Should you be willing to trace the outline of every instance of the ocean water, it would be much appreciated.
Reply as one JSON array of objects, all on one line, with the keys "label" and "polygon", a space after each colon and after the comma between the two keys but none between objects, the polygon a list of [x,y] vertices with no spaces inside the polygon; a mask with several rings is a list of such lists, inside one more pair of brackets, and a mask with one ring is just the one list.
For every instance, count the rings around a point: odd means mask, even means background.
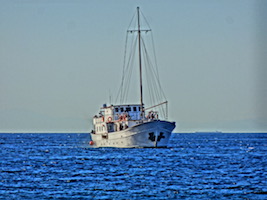
[{"label": "ocean water", "polygon": [[106,148],[91,148],[88,144],[90,139],[88,134],[0,134],[0,199],[106,199],[257,199],[267,199],[267,134],[259,133],[226,134],[222,133],[204,133],[184,134],[173,134],[169,148],[154,149],[150,148],[128,149]]}]

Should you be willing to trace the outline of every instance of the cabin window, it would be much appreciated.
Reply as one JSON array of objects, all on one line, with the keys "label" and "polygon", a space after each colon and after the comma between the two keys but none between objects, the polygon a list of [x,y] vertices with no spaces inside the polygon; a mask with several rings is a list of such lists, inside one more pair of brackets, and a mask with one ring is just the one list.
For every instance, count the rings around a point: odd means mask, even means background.
[{"label": "cabin window", "polygon": [[126,113],[127,112],[131,111],[131,107],[127,107],[126,109]]},{"label": "cabin window", "polygon": [[123,108],[120,108],[120,111],[123,112]]},{"label": "cabin window", "polygon": [[137,111],[136,107],[133,107],[133,111]]},{"label": "cabin window", "polygon": [[139,106],[138,109],[139,107],[139,112],[141,110]]},{"label": "cabin window", "polygon": [[117,108],[115,108],[115,112],[118,112],[120,110]]}]

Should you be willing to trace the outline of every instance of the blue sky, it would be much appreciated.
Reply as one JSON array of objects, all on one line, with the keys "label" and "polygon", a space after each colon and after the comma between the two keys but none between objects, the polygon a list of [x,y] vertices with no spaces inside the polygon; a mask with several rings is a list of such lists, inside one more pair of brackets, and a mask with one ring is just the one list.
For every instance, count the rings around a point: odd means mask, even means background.
[{"label": "blue sky", "polygon": [[175,131],[196,131],[211,130],[234,131],[267,131],[267,119],[266,104],[267,100],[266,81],[266,36],[267,32],[266,13],[267,3],[263,1],[230,0],[220,1],[132,1],[128,0],[120,1],[80,1],[40,0],[10,1],[2,0],[0,10],[0,132],[19,132],[23,131],[40,132],[53,131],[68,132],[87,132],[91,130],[91,117],[96,114],[103,103],[109,102],[109,95],[117,92],[121,80],[124,45],[127,27],[138,5],[149,22],[153,32],[161,80],[164,90],[169,102],[169,119],[177,122],[178,126]]}]

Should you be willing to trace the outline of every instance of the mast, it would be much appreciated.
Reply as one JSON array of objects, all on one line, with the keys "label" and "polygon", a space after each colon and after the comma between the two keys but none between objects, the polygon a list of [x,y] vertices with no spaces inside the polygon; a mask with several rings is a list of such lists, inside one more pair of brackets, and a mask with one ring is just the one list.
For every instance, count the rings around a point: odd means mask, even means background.
[{"label": "mast", "polygon": [[140,20],[140,16],[139,7],[137,7],[138,24],[138,45],[139,61],[139,65],[140,81],[140,96],[141,112],[141,118],[142,120],[144,115],[143,102],[143,96],[142,79],[142,67],[141,50],[141,37]]}]

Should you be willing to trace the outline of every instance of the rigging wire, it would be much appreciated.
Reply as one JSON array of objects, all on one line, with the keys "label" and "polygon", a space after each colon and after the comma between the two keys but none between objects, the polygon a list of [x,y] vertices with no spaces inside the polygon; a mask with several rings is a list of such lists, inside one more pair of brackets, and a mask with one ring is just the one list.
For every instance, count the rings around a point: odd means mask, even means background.
[{"label": "rigging wire", "polygon": [[122,95],[123,94],[119,91],[121,91],[123,87],[123,81],[124,83],[123,79],[125,72],[125,65],[126,61],[127,49],[128,35],[129,34],[126,34],[126,38],[124,50],[124,54],[123,67],[122,78],[120,87],[118,93],[117,97],[115,102],[117,102],[118,97]]},{"label": "rigging wire", "polygon": [[118,98],[120,97],[120,103],[124,102],[123,101],[123,97],[124,91],[123,93],[124,83],[125,72],[127,55],[128,38],[128,31],[130,28],[132,24],[134,19],[135,19],[137,14],[135,12],[129,24],[127,31],[125,42],[124,52],[123,67],[122,78],[118,93],[117,98],[116,96],[116,101],[114,102],[118,102]]},{"label": "rigging wire", "polygon": [[[159,76],[158,67],[156,55],[155,46],[153,34],[152,30],[151,32],[151,42],[153,51],[155,66],[157,79],[160,80]],[[149,28],[151,30],[150,26],[147,19],[146,19],[145,15],[141,12],[142,17],[143,15],[144,20]],[[166,97],[159,81],[159,86],[161,90],[161,92],[163,93],[165,100],[166,98]]]},{"label": "rigging wire", "polygon": [[136,51],[135,51],[137,43],[137,38],[136,38],[134,43],[133,44],[132,48],[131,46],[131,51],[129,59],[126,70],[129,73],[124,77],[125,85],[125,89],[123,91],[123,95],[124,95],[121,101],[121,103],[123,103],[127,101],[129,90],[132,74],[134,62],[135,55]]},{"label": "rigging wire", "polygon": [[[141,41],[142,64],[144,72],[144,78],[146,79],[146,83],[147,87],[146,88],[149,99],[151,106],[167,100],[162,87],[160,81],[158,66],[156,56],[155,45],[153,35],[148,22],[141,11],[141,15],[149,29],[145,31],[146,34],[149,30],[151,32],[150,36],[151,40],[149,46],[146,45],[143,36],[140,37]],[[132,18],[126,34],[124,56],[123,63],[123,67],[122,78],[120,86],[116,100],[117,103],[120,97],[120,104],[126,103],[129,93],[129,89],[131,84],[131,79],[133,72],[134,64],[136,64],[135,58],[137,50],[136,49],[138,41],[137,30],[133,29],[131,31],[130,27],[134,24],[137,25],[137,18],[135,13]],[[167,118],[167,109],[162,105],[158,106],[159,113],[163,115],[162,117]],[[148,51],[147,47],[152,48],[152,51]],[[152,52],[152,56],[151,58],[148,52]],[[130,37],[130,34],[134,36]],[[155,108],[152,109],[155,111]]]},{"label": "rigging wire", "polygon": [[[145,73],[149,94],[150,101],[151,105],[155,105],[159,103],[159,102],[163,102],[166,99],[161,87],[160,84],[159,75],[158,77],[157,71],[154,66],[153,63],[150,58],[147,48],[143,39],[142,37],[142,42],[143,52],[142,50],[144,60],[145,68]],[[161,105],[159,108],[161,108],[161,113],[166,116],[165,110],[164,110]]]}]

